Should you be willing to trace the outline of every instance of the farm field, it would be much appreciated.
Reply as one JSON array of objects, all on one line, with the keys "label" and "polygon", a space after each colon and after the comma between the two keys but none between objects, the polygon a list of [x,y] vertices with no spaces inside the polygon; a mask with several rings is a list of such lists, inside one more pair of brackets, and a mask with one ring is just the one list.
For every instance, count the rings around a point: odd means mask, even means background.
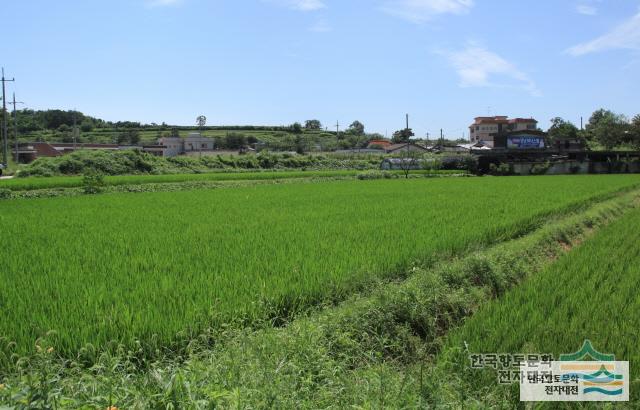
[{"label": "farm field", "polygon": [[[109,186],[160,183],[169,183],[211,181],[233,181],[287,179],[354,177],[364,172],[360,170],[335,170],[333,171],[273,171],[251,172],[224,172],[197,174],[140,175],[112,176],[104,176],[105,185]],[[9,179],[0,181],[0,189],[6,189],[17,191],[44,189],[82,187],[84,178],[80,176],[63,176],[61,177],[30,177]],[[438,170],[434,171],[411,171],[411,174],[430,175],[443,175],[464,173],[464,171],[455,171]],[[403,171],[391,171],[392,174],[401,175]]]},{"label": "farm field", "polygon": [[4,265],[0,275],[0,300],[9,317],[0,322],[0,335],[17,343],[17,352],[29,352],[37,338],[49,330],[57,330],[57,352],[72,355],[88,342],[100,348],[113,341],[131,345],[135,339],[159,349],[190,338],[208,328],[232,321],[249,321],[288,316],[320,302],[343,299],[360,284],[399,273],[413,260],[427,261],[516,236],[540,224],[544,216],[574,208],[588,201],[640,183],[636,175],[465,179],[346,181],[310,185],[262,186],[221,191],[192,191],[177,193],[122,194],[0,202],[0,232],[9,240],[2,249]]},{"label": "farm field", "polygon": [[[590,340],[597,351],[615,355],[616,360],[630,361],[631,401],[637,404],[640,400],[640,348],[637,342],[638,330],[640,326],[640,298],[637,291],[640,286],[640,210],[636,210],[612,224],[541,272],[506,294],[504,298],[488,304],[466,322],[464,326],[450,335],[445,352],[452,351],[466,343],[471,353],[551,353],[556,356],[578,351],[586,339]],[[497,386],[495,371],[469,371],[459,374],[462,388],[459,397],[484,397],[489,400],[485,405],[495,405],[507,402],[518,403],[518,384],[506,388]]]}]

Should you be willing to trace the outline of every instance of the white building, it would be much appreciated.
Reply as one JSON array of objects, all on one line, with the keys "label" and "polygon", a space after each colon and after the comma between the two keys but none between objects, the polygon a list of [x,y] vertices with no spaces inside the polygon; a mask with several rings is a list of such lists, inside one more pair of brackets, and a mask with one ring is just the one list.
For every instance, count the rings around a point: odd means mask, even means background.
[{"label": "white building", "polygon": [[186,138],[176,137],[170,137],[160,138],[158,141],[159,144],[165,147],[163,156],[168,157],[172,157],[193,152],[200,152],[213,151],[215,148],[215,141],[211,138],[203,137],[198,133],[190,133]]},{"label": "white building", "polygon": [[494,117],[477,117],[474,122],[470,127],[470,143],[482,142],[490,148],[494,148],[494,135],[516,131],[536,131],[538,122],[532,118],[518,118],[510,119],[506,116],[496,116]]}]

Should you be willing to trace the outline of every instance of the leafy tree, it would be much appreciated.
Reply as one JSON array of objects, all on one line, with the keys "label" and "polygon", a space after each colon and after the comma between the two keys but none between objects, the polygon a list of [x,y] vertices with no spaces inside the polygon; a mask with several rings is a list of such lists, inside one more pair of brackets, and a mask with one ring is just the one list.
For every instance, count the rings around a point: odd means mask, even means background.
[{"label": "leafy tree", "polygon": [[415,135],[412,130],[411,128],[405,128],[405,129],[394,132],[392,140],[395,143],[408,143],[413,136]]},{"label": "leafy tree", "polygon": [[556,117],[551,120],[552,124],[548,131],[549,139],[553,142],[557,140],[564,139],[576,139],[579,135],[579,131],[577,127],[573,124],[559,117]]},{"label": "leafy tree", "polygon": [[128,133],[128,138],[131,145],[138,145],[141,139],[140,134],[141,133],[137,130],[129,130]]},{"label": "leafy tree", "polygon": [[632,119],[630,127],[630,142],[632,146],[636,149],[640,149],[640,114],[638,114]]},{"label": "leafy tree", "polygon": [[417,151],[413,150],[408,150],[405,152],[400,154],[399,158],[400,160],[400,167],[405,175],[405,178],[408,179],[410,171],[418,167],[419,161],[420,161],[421,153]]},{"label": "leafy tree", "polygon": [[201,130],[206,126],[207,119],[206,116],[202,115],[201,115],[196,118],[196,123]]},{"label": "leafy tree", "polygon": [[170,137],[173,138],[178,138],[180,137],[179,130],[176,128],[172,128],[171,130]]},{"label": "leafy tree", "polygon": [[355,135],[360,136],[365,134],[365,125],[360,122],[356,120],[351,124],[347,130],[347,133]]},{"label": "leafy tree", "polygon": [[304,154],[305,152],[306,145],[304,140],[303,140],[302,136],[298,135],[297,135],[295,139],[295,149],[298,154]]},{"label": "leafy tree", "polygon": [[291,125],[291,129],[293,133],[298,134],[302,133],[303,131],[302,126],[299,122],[295,122],[295,123]]},{"label": "leafy tree", "polygon": [[232,132],[226,134],[223,144],[225,148],[230,149],[239,149],[247,145],[247,141],[245,135],[238,133]]},{"label": "leafy tree", "polygon": [[308,130],[318,130],[322,129],[322,125],[320,121],[315,119],[311,120],[309,120],[305,121],[305,125],[304,128]]},{"label": "leafy tree", "polygon": [[90,119],[86,119],[81,123],[80,128],[80,130],[83,132],[90,132],[92,131],[94,126],[92,121]]},{"label": "leafy tree", "polygon": [[126,132],[120,132],[116,134],[116,142],[118,145],[122,145],[128,142],[128,133]]},{"label": "leafy tree", "polygon": [[56,132],[57,136],[65,143],[72,143],[73,141],[73,134],[72,129],[69,125],[65,124],[61,124],[57,129]]},{"label": "leafy tree", "polygon": [[602,145],[607,149],[611,149],[625,142],[626,136],[625,130],[628,132],[629,124],[624,116],[616,114],[609,110],[600,109],[594,112],[589,121],[586,127],[588,138]]}]

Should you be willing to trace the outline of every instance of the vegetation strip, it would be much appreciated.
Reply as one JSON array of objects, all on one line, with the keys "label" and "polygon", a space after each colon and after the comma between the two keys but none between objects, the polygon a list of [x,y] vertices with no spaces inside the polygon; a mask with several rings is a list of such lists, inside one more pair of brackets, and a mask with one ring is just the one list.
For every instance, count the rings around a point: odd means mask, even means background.
[{"label": "vegetation strip", "polygon": [[561,218],[553,219],[531,234],[449,262],[442,262],[430,269],[412,268],[410,277],[402,283],[382,285],[369,296],[353,298],[340,306],[295,321],[285,328],[267,328],[257,331],[235,327],[220,328],[205,337],[192,340],[188,356],[183,361],[171,356],[141,365],[141,350],[121,348],[115,353],[102,353],[89,369],[83,366],[84,356],[92,353],[86,349],[73,361],[60,360],[48,347],[55,337],[39,342],[39,353],[18,362],[4,380],[0,397],[4,402],[28,405],[58,404],[70,407],[117,405],[122,408],[152,408],[172,405],[176,408],[203,408],[213,405],[237,407],[321,408],[330,407],[391,407],[404,408],[447,405],[452,391],[467,395],[455,397],[470,405],[469,390],[459,390],[451,372],[466,372],[466,362],[444,372],[430,364],[441,349],[447,331],[457,326],[484,304],[533,274],[541,271],[570,247],[639,205],[640,191],[632,191]]},{"label": "vegetation strip", "polygon": [[[285,179],[355,177],[360,176],[365,179],[369,174],[373,178],[377,176],[381,178],[398,178],[403,171],[365,172],[358,170],[335,170],[333,171],[273,171],[251,172],[226,172],[198,174],[143,175],[111,176],[104,176],[104,186],[111,186],[191,182],[245,181],[273,180]],[[85,178],[81,176],[65,176],[63,177],[40,177],[18,178],[0,181],[0,189],[5,189],[13,191],[26,191],[59,188],[79,188],[85,185]],[[411,175],[429,176],[452,175],[460,175],[466,172],[453,170],[452,171],[440,170],[428,171],[411,171]]]}]

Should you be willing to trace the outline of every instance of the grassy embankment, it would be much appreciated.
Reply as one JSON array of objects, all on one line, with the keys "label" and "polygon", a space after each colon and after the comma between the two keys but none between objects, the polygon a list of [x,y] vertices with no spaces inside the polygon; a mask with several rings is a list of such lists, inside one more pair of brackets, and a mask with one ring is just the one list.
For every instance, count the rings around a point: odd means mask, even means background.
[{"label": "grassy embankment", "polygon": [[[217,172],[198,174],[139,175],[105,176],[104,181],[106,186],[134,185],[189,182],[212,181],[251,181],[285,179],[324,178],[355,177],[361,174],[367,176],[363,171],[357,170],[299,171],[274,171],[265,170],[260,172]],[[26,177],[0,181],[0,189],[8,189],[14,191],[21,191],[60,188],[75,188],[83,186],[83,176],[59,176],[57,177]],[[411,175],[440,176],[464,174],[464,171],[454,171],[440,170],[428,171],[411,171]],[[397,177],[405,174],[401,171],[388,171],[387,174]]]}]

